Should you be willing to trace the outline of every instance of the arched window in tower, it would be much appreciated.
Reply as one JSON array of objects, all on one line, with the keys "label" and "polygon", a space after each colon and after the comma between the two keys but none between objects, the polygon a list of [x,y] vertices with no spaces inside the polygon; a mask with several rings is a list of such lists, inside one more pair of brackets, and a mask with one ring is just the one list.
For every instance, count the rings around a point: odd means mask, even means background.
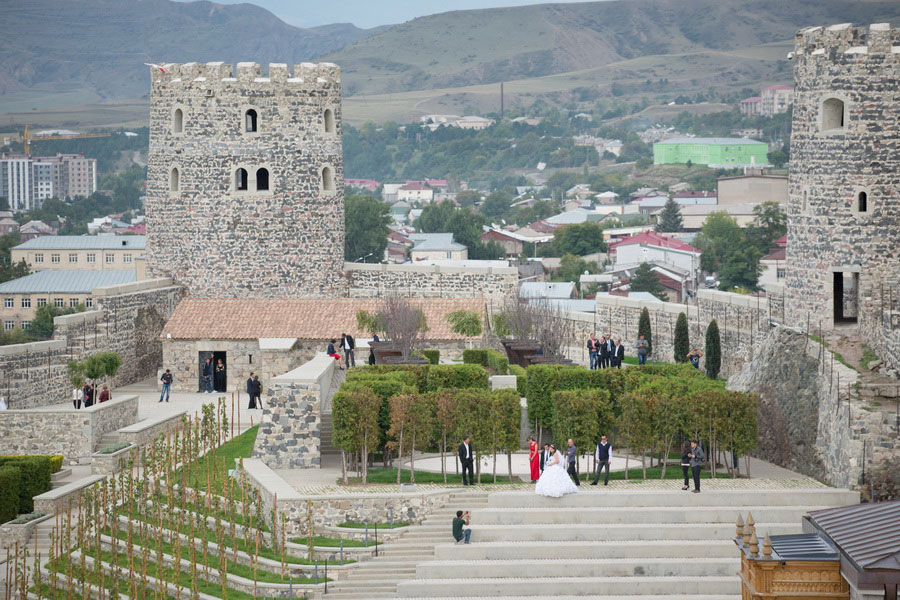
[{"label": "arched window in tower", "polygon": [[169,187],[169,191],[176,193],[180,191],[180,173],[178,169],[173,167],[170,172]]},{"label": "arched window in tower", "polygon": [[269,190],[269,173],[268,169],[264,168],[259,168],[256,172],[256,189],[259,191],[265,191]]},{"label": "arched window in tower", "polygon": [[258,131],[258,115],[256,110],[252,109],[248,109],[245,113],[245,132],[249,133]]},{"label": "arched window in tower", "polygon": [[845,128],[845,105],[844,101],[838,98],[827,98],[822,105],[822,111],[821,122],[823,131],[840,130]]},{"label": "arched window in tower", "polygon": [[335,191],[335,184],[333,172],[331,168],[326,166],[322,169],[321,174],[321,187],[322,191],[329,192]]},{"label": "arched window in tower", "polygon": [[324,129],[326,133],[335,133],[335,129],[334,114],[331,108],[325,110],[323,115]]},{"label": "arched window in tower", "polygon": [[855,204],[855,212],[863,214],[868,212],[868,196],[867,192],[863,191],[859,191],[857,194]]},{"label": "arched window in tower", "polygon": [[248,174],[247,170],[243,168],[238,168],[235,173],[234,188],[238,191],[244,191],[248,190]]},{"label": "arched window in tower", "polygon": [[173,133],[178,134],[183,133],[184,117],[183,112],[181,108],[178,108],[174,111],[173,116],[172,129]]}]

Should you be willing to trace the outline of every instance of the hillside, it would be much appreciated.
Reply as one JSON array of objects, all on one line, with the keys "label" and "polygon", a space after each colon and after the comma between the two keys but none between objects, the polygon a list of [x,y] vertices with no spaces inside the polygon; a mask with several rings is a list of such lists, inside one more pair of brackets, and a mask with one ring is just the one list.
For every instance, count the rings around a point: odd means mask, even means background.
[{"label": "hillside", "polygon": [[[535,5],[522,7],[451,12],[414,19],[323,57],[343,67],[345,96],[383,94],[415,90],[464,87],[506,80],[518,80],[590,69],[647,56],[731,52],[792,39],[794,32],[802,26],[845,22],[866,23],[900,19],[900,3],[895,1],[849,2],[842,0],[620,0],[601,2]],[[710,81],[734,74],[741,79],[739,70],[727,69],[706,73]],[[773,62],[773,55],[755,58]]]},{"label": "hillside", "polygon": [[169,0],[30,0],[26,2],[4,2],[0,18],[0,104],[8,109],[80,104],[97,101],[139,97],[147,94],[150,79],[144,62],[224,61],[233,63],[245,60],[297,63],[334,50],[361,39],[376,30],[361,30],[350,24],[338,24],[303,30],[286,24],[267,11],[251,4],[222,5],[209,2],[173,2]]}]

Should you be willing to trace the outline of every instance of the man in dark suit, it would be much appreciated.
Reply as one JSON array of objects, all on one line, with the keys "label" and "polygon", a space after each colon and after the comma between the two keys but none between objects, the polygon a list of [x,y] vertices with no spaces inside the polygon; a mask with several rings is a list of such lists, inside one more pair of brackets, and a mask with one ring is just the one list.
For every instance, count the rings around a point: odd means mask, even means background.
[{"label": "man in dark suit", "polygon": [[599,480],[601,471],[605,470],[604,485],[608,485],[609,475],[609,471],[611,463],[611,446],[607,439],[607,435],[601,435],[601,441],[596,445],[594,461],[596,473],[591,485],[597,485]]},{"label": "man in dark suit", "polygon": [[608,341],[606,336],[601,336],[598,353],[599,355],[599,368],[607,368],[609,365],[609,350]]},{"label": "man in dark suit", "polygon": [[[462,443],[458,446],[458,454],[462,470],[462,479],[463,485],[474,485],[474,451],[469,436],[465,436]],[[468,470],[468,481],[466,474]]]},{"label": "man in dark suit", "polygon": [[621,365],[624,358],[624,348],[621,343],[620,339],[615,339],[615,345],[613,349],[612,360],[611,366],[617,368],[621,368]]},{"label": "man in dark suit", "polygon": [[254,392],[255,388],[253,378],[254,373],[252,371],[246,383],[246,390],[249,397],[249,402],[248,409],[256,409],[255,394]]},{"label": "man in dark suit", "polygon": [[545,443],[542,451],[540,457],[540,471],[543,472],[545,463],[549,460],[550,454],[550,443]]}]

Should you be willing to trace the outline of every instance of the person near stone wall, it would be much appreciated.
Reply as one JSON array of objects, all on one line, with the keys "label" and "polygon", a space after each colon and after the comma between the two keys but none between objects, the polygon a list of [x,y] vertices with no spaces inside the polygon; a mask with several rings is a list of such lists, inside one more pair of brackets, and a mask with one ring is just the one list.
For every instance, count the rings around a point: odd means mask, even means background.
[{"label": "person near stone wall", "polygon": [[94,402],[94,386],[90,383],[86,383],[83,389],[84,407],[88,408],[92,406]]},{"label": "person near stone wall", "polygon": [[339,362],[339,369],[344,370],[343,361],[341,356],[337,351],[335,347],[336,339],[332,338],[327,346],[326,352],[329,356],[333,358]]},{"label": "person near stone wall", "polygon": [[611,334],[605,336],[606,352],[606,367],[610,367],[610,368],[615,366],[614,361],[615,342],[614,341]]},{"label": "person near stone wall", "polygon": [[700,366],[700,358],[704,355],[697,348],[693,348],[690,353],[687,354],[687,357],[690,363],[694,368],[699,370]]},{"label": "person near stone wall", "polygon": [[644,335],[640,335],[635,347],[638,357],[639,365],[645,365],[649,349],[649,342],[646,340]]},{"label": "person near stone wall", "polygon": [[594,334],[592,331],[586,343],[589,354],[589,369],[593,370],[598,368],[599,364],[599,343]]},{"label": "person near stone wall", "polygon": [[162,388],[160,397],[159,402],[163,402],[164,397],[165,398],[165,402],[169,402],[170,391],[173,378],[170,369],[166,369],[160,379],[162,383]]},{"label": "person near stone wall", "polygon": [[249,399],[248,409],[256,409],[255,388],[253,377],[254,377],[254,373],[250,372],[249,376],[246,382],[246,389]]},{"label": "person near stone wall", "polygon": [[342,333],[341,336],[341,347],[345,355],[345,361],[344,361],[348,368],[355,366],[355,341],[351,335]]},{"label": "person near stone wall", "polygon": [[82,405],[83,397],[83,393],[82,389],[78,388],[73,388],[73,404],[75,409],[80,409]]},{"label": "person near stone wall", "polygon": [[[368,358],[368,364],[374,366],[375,364],[375,359],[374,348],[370,346],[370,354]],[[372,342],[376,342],[376,343],[380,341],[379,337],[376,332],[372,332]]]},{"label": "person near stone wall", "polygon": [[598,346],[598,360],[600,369],[609,367],[610,354],[609,339],[605,335],[600,338]]},{"label": "person near stone wall", "polygon": [[214,388],[216,392],[225,392],[227,383],[226,380],[226,368],[222,359],[218,358],[214,371]]},{"label": "person near stone wall", "polygon": [[99,396],[99,404],[111,400],[111,394],[108,385],[104,384]]},{"label": "person near stone wall", "polygon": [[208,393],[213,393],[213,366],[211,357],[207,357],[204,362],[201,368],[201,375],[202,383],[201,392]]},{"label": "person near stone wall", "polygon": [[612,350],[611,361],[610,366],[616,368],[621,368],[622,363],[625,355],[624,351],[624,347],[621,343],[621,339],[616,339]]},{"label": "person near stone wall", "polygon": [[252,377],[251,396],[251,400],[253,407],[261,409],[263,408],[261,397],[261,383],[259,380],[258,374],[253,374]]}]

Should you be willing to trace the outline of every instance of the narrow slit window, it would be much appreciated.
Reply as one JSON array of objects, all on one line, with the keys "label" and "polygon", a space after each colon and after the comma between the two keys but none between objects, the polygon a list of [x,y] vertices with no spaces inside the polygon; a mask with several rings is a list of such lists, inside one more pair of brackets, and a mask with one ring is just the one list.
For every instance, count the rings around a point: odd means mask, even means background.
[{"label": "narrow slit window", "polygon": [[183,133],[184,118],[182,109],[179,108],[174,111],[173,118],[173,122],[172,127],[173,133],[178,134]]},{"label": "narrow slit window", "polygon": [[169,187],[171,192],[180,192],[180,174],[178,168],[172,168],[170,172],[170,178]]},{"label": "narrow slit window", "polygon": [[334,177],[332,169],[329,167],[323,167],[321,175],[321,180],[322,190],[328,192],[334,191],[335,187]]},{"label": "narrow slit window", "polygon": [[245,113],[245,132],[258,132],[258,115],[256,110],[252,109],[248,109]]},{"label": "narrow slit window", "polygon": [[324,124],[324,128],[326,133],[334,133],[335,131],[334,112],[330,109],[326,109],[323,116]]}]

